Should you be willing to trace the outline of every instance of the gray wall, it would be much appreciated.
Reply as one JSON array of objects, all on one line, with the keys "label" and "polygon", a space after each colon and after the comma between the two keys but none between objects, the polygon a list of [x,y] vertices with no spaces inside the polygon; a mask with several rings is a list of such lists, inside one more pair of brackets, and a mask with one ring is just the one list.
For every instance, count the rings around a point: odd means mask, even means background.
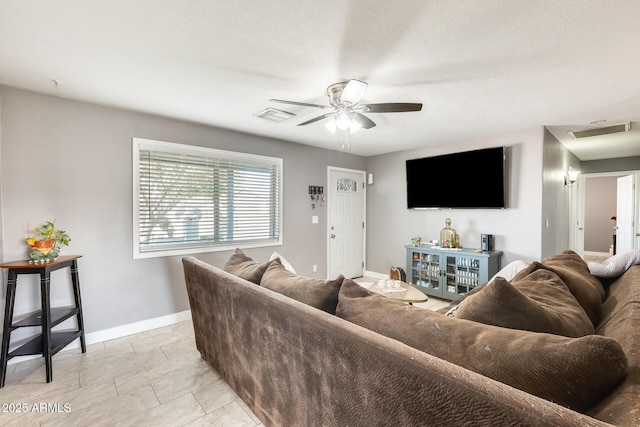
[{"label": "gray wall", "polygon": [[[640,170],[640,157],[615,158],[582,162],[562,145],[552,134],[545,130],[544,137],[544,153],[543,168],[544,182],[542,204],[542,256],[546,257],[563,251],[568,248],[580,252],[607,252],[612,240],[613,224],[609,219],[616,210],[616,187],[604,189],[592,188],[590,174]],[[578,226],[578,203],[582,203],[585,214],[584,233],[584,248],[573,247],[579,233]],[[580,179],[571,187],[562,185],[569,166],[581,171]],[[579,197],[583,178],[584,182],[584,199]],[[546,227],[546,218],[549,218],[549,227]],[[592,222],[588,217],[595,218]],[[588,220],[591,225],[587,225]]]},{"label": "gray wall", "polygon": [[585,192],[584,221],[584,250],[588,252],[595,252],[608,253],[613,240],[612,236],[615,232],[614,228],[615,222],[611,220],[611,216],[616,215],[617,207],[617,176],[611,176],[597,177],[594,176],[590,177],[585,177],[585,186],[589,190]]},{"label": "gray wall", "polygon": [[[411,237],[420,236],[425,240],[437,239],[447,217],[452,218],[452,226],[461,236],[461,246],[475,248],[480,247],[480,234],[494,234],[495,249],[503,251],[502,265],[515,260],[538,260],[541,255],[540,237],[541,233],[542,166],[542,147],[543,143],[542,128],[539,127],[501,136],[432,147],[416,150],[399,152],[367,158],[367,173],[374,173],[374,184],[367,187],[367,270],[380,273],[388,272],[390,265],[406,266],[406,255],[404,245],[411,244]],[[409,159],[504,145],[508,147],[508,208],[503,210],[486,209],[426,210],[408,210],[406,206],[406,186],[405,161]],[[430,176],[425,173],[425,185],[446,186],[453,191],[482,191],[469,182],[458,182],[453,172],[451,176]]]},{"label": "gray wall", "polygon": [[580,170],[580,160],[563,146],[548,130],[544,129],[543,162],[543,180],[541,237],[542,252],[541,257],[548,257],[562,252],[570,248],[570,221],[571,213],[576,207],[577,194],[575,186],[566,186],[564,180],[569,167]]},{"label": "gray wall", "polygon": [[[586,161],[582,162],[580,167],[581,173],[587,174],[588,173],[593,173],[617,171],[635,171],[640,170],[640,157],[636,156],[637,157],[631,157],[607,159],[602,160]],[[640,140],[636,143],[640,144]]]},{"label": "gray wall", "polygon": [[[535,260],[567,249],[569,240],[568,218],[571,212],[574,194],[564,183],[564,174],[570,165],[586,172],[591,161],[582,164],[543,128],[538,127],[505,135],[365,158],[337,151],[325,150],[161,117],[57,98],[0,86],[0,154],[2,191],[0,195],[0,256],[3,262],[26,258],[27,223],[31,229],[46,219],[55,219],[72,237],[71,246],[63,250],[68,254],[81,254],[80,271],[88,333],[188,310],[180,257],[132,260],[132,189],[131,138],[137,137],[282,157],[284,161],[284,246],[246,250],[255,259],[266,259],[274,250],[285,255],[301,274],[314,277],[326,277],[326,205],[312,210],[306,189],[310,185],[326,185],[327,166],[364,170],[374,174],[374,184],[367,186],[366,270],[385,274],[391,265],[405,266],[405,246],[416,235],[426,240],[437,238],[446,218],[451,217],[465,247],[480,247],[480,233],[495,235],[495,248],[503,251],[502,265],[517,259]],[[508,208],[504,210],[407,210],[406,205],[405,161],[409,159],[501,145],[508,146]],[[35,277],[20,277],[16,315],[37,309],[39,299]],[[54,304],[68,304],[70,296],[66,272],[56,272],[52,297]],[[453,191],[479,191],[470,183],[459,183],[452,177],[424,177],[429,185],[447,186]],[[200,259],[221,266],[230,256],[229,251],[197,255]],[[630,169],[638,169],[637,158],[632,158]],[[311,224],[311,215],[319,216],[319,224]],[[312,272],[313,264],[318,265],[318,272]]]},{"label": "gray wall", "polygon": [[[2,262],[27,258],[26,238],[28,227],[32,228],[49,219],[55,219],[59,227],[67,231],[72,239],[71,245],[63,250],[63,254],[82,254],[79,267],[87,333],[189,310],[180,257],[133,260],[132,255],[132,137],[137,137],[280,157],[284,158],[284,245],[246,251],[257,259],[267,259],[274,250],[283,254],[301,274],[319,278],[326,276],[326,205],[312,210],[308,196],[308,185],[326,185],[327,165],[363,170],[367,164],[365,158],[341,152],[321,149],[155,116],[52,97],[8,87],[0,87],[0,155],[2,171],[1,214]],[[23,276],[19,278],[16,305],[16,315],[37,309],[40,302],[35,277]],[[69,303],[68,272],[53,272],[52,301],[56,305]],[[230,255],[230,251],[197,255],[202,259],[215,265],[222,265]],[[319,224],[311,224],[311,215],[319,215]],[[312,264],[318,264],[318,272],[312,273]]]}]

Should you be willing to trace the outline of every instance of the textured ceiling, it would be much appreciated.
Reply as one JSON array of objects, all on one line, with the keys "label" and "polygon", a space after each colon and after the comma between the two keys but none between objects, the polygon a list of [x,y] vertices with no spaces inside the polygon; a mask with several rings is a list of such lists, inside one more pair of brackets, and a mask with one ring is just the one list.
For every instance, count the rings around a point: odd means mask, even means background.
[{"label": "textured ceiling", "polygon": [[[589,121],[640,121],[640,1],[529,0],[410,1],[342,0],[218,1],[102,0],[29,1],[0,0],[0,83],[58,96],[151,113],[337,150],[336,138],[319,122],[301,128],[295,125],[318,115],[321,110],[268,102],[272,98],[327,104],[326,86],[353,78],[370,83],[363,102],[423,102],[422,112],[369,114],[378,126],[352,135],[351,152],[372,155],[429,145],[438,145],[546,125],[583,160],[640,155],[640,138],[632,137],[631,142],[605,141],[594,137],[571,146],[564,130],[589,127]],[[294,118],[278,123],[257,118],[253,115],[270,106],[297,114]]]}]

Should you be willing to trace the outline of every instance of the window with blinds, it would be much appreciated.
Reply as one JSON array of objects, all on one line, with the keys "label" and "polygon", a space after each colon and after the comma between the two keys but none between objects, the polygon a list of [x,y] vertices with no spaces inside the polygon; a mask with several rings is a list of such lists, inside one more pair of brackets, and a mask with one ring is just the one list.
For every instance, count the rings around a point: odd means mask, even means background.
[{"label": "window with blinds", "polygon": [[134,258],[140,258],[222,250],[243,246],[265,246],[281,244],[281,195],[282,159],[134,138]]}]

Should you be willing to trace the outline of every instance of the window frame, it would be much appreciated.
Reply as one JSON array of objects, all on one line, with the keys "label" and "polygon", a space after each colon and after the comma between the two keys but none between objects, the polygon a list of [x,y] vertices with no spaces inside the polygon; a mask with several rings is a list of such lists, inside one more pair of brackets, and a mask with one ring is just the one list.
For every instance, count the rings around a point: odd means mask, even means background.
[{"label": "window frame", "polygon": [[[273,157],[223,150],[200,146],[196,146],[134,137],[132,137],[132,161],[133,177],[132,181],[133,227],[133,259],[141,259],[224,251],[232,250],[236,248],[246,248],[278,246],[282,245],[283,239],[283,175],[283,158]],[[260,163],[277,166],[279,170],[277,227],[279,231],[278,239],[261,242],[257,241],[246,241],[216,242],[210,245],[204,245],[200,244],[192,247],[174,248],[159,248],[155,250],[140,250],[140,167],[140,150],[147,150],[206,157],[213,157],[236,161],[245,161],[254,163]]]}]

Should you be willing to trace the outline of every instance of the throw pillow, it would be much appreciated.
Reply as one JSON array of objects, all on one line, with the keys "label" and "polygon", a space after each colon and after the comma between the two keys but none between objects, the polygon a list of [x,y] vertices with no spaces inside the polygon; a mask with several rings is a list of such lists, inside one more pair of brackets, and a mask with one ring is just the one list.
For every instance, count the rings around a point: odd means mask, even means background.
[{"label": "throw pillow", "polygon": [[345,277],[341,275],[334,280],[325,280],[306,277],[294,274],[289,271],[276,259],[267,269],[262,277],[261,286],[327,312],[331,314],[335,314],[338,298],[338,292]]},{"label": "throw pillow", "polygon": [[261,279],[268,266],[273,262],[272,260],[262,263],[260,263],[245,255],[241,249],[237,248],[234,253],[223,267],[223,270],[243,279],[244,279],[256,284],[260,284]]},{"label": "throw pillow", "polygon": [[628,362],[620,345],[613,339],[597,335],[574,338],[503,328],[445,316],[426,309],[412,306],[371,293],[347,278],[340,289],[337,316],[442,359],[527,392],[579,411],[585,411],[605,396],[627,376]]},{"label": "throw pillow", "polygon": [[605,291],[602,285],[598,279],[590,274],[586,262],[578,255],[574,252],[569,250],[549,258],[544,259],[541,263],[537,262],[533,262],[526,268],[522,270],[512,280],[517,281],[525,277],[534,271],[540,269],[546,269],[555,272],[567,286],[578,302],[583,308],[595,327],[598,323],[600,318],[602,303],[605,296]]},{"label": "throw pillow", "polygon": [[579,281],[585,284],[587,283],[593,286],[597,291],[602,301],[604,301],[606,297],[606,292],[602,284],[598,278],[591,274],[587,264],[582,257],[573,251],[568,250],[560,254],[542,260],[542,263],[545,267],[556,268],[560,271],[559,275],[565,274],[568,279]]},{"label": "throw pillow", "polygon": [[595,262],[588,262],[587,265],[592,275],[604,278],[617,278],[623,274],[632,266],[640,263],[640,250],[637,249],[619,253],[608,258],[601,263]]},{"label": "throw pillow", "polygon": [[514,278],[516,274],[525,268],[530,264],[522,260],[517,260],[508,264],[504,267],[489,280],[490,281],[497,277],[501,277],[505,279],[510,281]]},{"label": "throw pillow", "polygon": [[458,318],[470,320],[486,324],[515,329],[555,334],[571,337],[579,337],[595,333],[594,326],[583,309],[558,275],[551,271],[542,269],[535,271],[519,281],[510,282],[501,277],[497,277],[484,287],[481,291],[470,296],[460,303],[453,315]]},{"label": "throw pillow", "polygon": [[460,296],[452,301],[449,306],[443,309],[437,311],[451,315],[457,310],[459,304],[465,299],[473,294],[481,291],[483,287],[497,277],[502,277],[510,281],[517,273],[527,267],[530,264],[521,260],[517,260],[510,263],[493,276],[488,282],[474,288],[468,292]]},{"label": "throw pillow", "polygon": [[273,252],[271,256],[270,255],[270,260],[279,259],[281,264],[289,271],[293,273],[297,273],[291,263],[280,254],[277,252]]}]

